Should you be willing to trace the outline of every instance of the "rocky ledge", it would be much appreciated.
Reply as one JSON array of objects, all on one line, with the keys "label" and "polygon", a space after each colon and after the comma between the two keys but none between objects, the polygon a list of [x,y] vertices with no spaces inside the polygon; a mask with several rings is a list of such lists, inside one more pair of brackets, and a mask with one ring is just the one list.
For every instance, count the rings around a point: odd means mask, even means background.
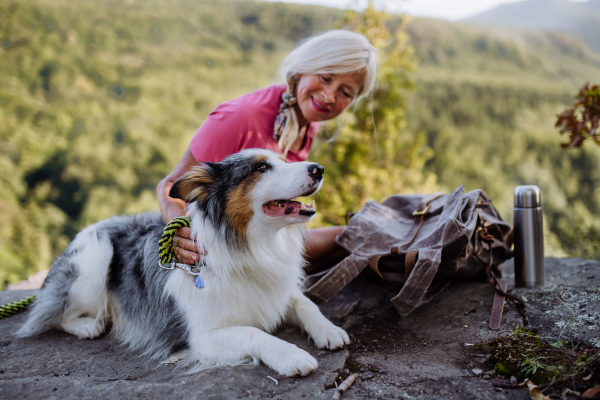
[{"label": "rocky ledge", "polygon": [[[24,321],[23,313],[0,320],[0,398],[5,399],[159,399],[232,399],[236,398],[277,399],[330,399],[339,380],[354,371],[359,374],[357,381],[344,395],[344,399],[370,398],[443,399],[530,399],[527,389],[496,388],[489,377],[494,367],[484,355],[478,354],[471,345],[485,339],[506,335],[522,322],[515,308],[507,301],[500,332],[491,331],[487,326],[493,299],[493,290],[488,284],[480,282],[456,282],[431,302],[404,318],[398,316],[388,300],[400,290],[397,285],[381,282],[366,271],[330,301],[320,306],[324,314],[350,333],[352,344],[346,349],[336,352],[317,350],[299,330],[283,328],[276,335],[307,350],[319,360],[319,370],[305,378],[279,378],[275,372],[264,366],[253,368],[221,368],[189,375],[175,363],[165,364],[149,361],[119,346],[107,336],[94,340],[81,340],[59,331],[51,331],[32,339],[15,339],[13,333]],[[526,299],[530,326],[551,340],[576,341],[593,346],[600,346],[600,262],[570,258],[566,259],[545,258],[547,285],[536,289],[512,289],[513,293]],[[28,296],[36,290],[0,291],[0,305]],[[513,283],[512,263],[505,264],[505,278]]]}]

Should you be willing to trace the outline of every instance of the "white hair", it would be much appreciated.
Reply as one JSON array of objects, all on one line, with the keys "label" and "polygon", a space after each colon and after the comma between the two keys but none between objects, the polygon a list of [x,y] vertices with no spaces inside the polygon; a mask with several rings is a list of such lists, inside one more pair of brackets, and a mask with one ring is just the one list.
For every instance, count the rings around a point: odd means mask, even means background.
[{"label": "white hair", "polygon": [[[302,74],[346,74],[366,71],[364,85],[353,100],[354,102],[370,94],[375,86],[377,70],[377,49],[369,43],[368,39],[359,33],[343,30],[332,30],[304,40],[284,59],[278,74],[287,85],[287,93],[295,95],[297,83]],[[278,143],[278,150],[285,155],[297,139],[299,132],[299,125],[295,109],[291,107],[285,110],[287,118]]]}]

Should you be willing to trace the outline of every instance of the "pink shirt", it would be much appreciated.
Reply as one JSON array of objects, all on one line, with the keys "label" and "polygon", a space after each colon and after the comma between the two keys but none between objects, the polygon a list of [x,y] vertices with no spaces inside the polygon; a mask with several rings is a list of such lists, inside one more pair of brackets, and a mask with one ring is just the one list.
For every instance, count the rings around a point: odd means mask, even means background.
[{"label": "pink shirt", "polygon": [[[190,145],[190,149],[195,159],[199,162],[217,162],[222,160],[227,156],[244,149],[255,148],[267,149],[278,152],[277,143],[273,137],[273,128],[275,119],[278,113],[282,94],[285,90],[285,85],[273,85],[245,95],[237,99],[220,104],[207,118],[192,138]],[[311,123],[308,128],[304,143],[298,152],[290,150],[287,155],[288,162],[306,161],[311,145],[318,132],[318,123]]]}]

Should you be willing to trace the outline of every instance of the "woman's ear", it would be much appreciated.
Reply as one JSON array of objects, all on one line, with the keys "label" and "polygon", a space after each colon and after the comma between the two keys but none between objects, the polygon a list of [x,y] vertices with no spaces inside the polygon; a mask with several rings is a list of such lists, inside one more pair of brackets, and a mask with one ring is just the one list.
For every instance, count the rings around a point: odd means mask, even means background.
[{"label": "woman's ear", "polygon": [[187,203],[191,203],[197,201],[202,201],[208,194],[208,188],[215,183],[215,179],[208,166],[195,166],[179,178],[172,186],[169,193],[169,197],[181,199]]}]

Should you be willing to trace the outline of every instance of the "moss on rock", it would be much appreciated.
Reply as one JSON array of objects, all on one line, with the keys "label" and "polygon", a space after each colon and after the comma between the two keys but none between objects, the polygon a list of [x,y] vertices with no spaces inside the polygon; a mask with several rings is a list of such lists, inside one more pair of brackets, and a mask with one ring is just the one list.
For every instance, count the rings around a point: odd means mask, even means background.
[{"label": "moss on rock", "polygon": [[508,376],[512,376],[512,372],[501,363],[498,362],[494,367],[495,372],[502,375]]},{"label": "moss on rock", "polygon": [[584,368],[589,355],[583,353],[572,343],[549,344],[534,332],[517,327],[510,335],[481,343],[477,345],[478,349],[491,355],[489,360],[494,364],[495,373],[507,376],[514,376],[520,381],[527,378],[538,384],[545,383],[563,376],[576,374]]}]

